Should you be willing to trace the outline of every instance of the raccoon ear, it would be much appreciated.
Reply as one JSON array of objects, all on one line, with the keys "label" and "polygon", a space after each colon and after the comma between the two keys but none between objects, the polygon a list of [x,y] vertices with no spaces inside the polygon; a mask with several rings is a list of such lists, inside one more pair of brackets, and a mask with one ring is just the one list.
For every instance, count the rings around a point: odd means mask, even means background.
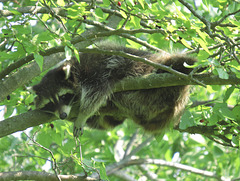
[{"label": "raccoon ear", "polygon": [[70,76],[71,67],[70,64],[67,64],[63,66],[62,70],[64,71],[65,75],[65,80],[67,80]]}]

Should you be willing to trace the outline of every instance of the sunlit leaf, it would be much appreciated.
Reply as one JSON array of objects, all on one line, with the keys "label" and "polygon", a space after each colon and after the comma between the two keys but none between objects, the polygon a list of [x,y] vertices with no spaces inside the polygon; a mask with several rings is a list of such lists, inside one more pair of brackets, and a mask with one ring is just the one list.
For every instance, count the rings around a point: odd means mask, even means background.
[{"label": "sunlit leaf", "polygon": [[223,102],[226,102],[229,98],[233,92],[235,88],[235,86],[230,86],[232,87],[228,88],[226,92],[224,97]]},{"label": "sunlit leaf", "polygon": [[229,77],[228,73],[222,68],[220,67],[215,69],[217,70],[217,71],[220,78],[223,79],[228,79]]},{"label": "sunlit leaf", "polygon": [[60,6],[65,6],[65,4],[64,0],[57,0],[57,4]]},{"label": "sunlit leaf", "polygon": [[38,65],[41,71],[42,71],[43,65],[43,56],[39,55],[41,54],[34,53],[34,58]]},{"label": "sunlit leaf", "polygon": [[198,38],[195,38],[194,36],[193,40],[199,43],[202,48],[208,53],[211,55],[211,53],[210,53],[208,48],[206,44],[202,39]]},{"label": "sunlit leaf", "polygon": [[184,44],[183,45],[190,49],[194,49],[187,43],[188,42],[184,39],[179,40],[182,41],[180,42]]}]

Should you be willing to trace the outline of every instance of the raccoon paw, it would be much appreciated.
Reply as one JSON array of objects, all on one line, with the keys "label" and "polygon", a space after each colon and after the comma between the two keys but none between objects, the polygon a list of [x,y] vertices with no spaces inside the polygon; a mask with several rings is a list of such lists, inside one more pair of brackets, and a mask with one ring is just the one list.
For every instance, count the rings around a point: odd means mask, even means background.
[{"label": "raccoon paw", "polygon": [[77,128],[75,125],[73,128],[73,134],[75,138],[78,138],[81,132],[81,136],[83,133],[83,128],[79,127],[81,128]]}]

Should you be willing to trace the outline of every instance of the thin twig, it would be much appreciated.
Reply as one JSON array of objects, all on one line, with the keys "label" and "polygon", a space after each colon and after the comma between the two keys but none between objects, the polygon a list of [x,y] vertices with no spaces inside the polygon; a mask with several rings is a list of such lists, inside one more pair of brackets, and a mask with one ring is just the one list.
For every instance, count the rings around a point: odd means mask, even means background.
[{"label": "thin twig", "polygon": [[133,146],[135,140],[138,134],[139,130],[138,128],[132,136],[127,145],[127,147],[125,151],[124,155],[123,159],[124,158],[128,155],[129,155],[130,152]]},{"label": "thin twig", "polygon": [[51,156],[53,160],[52,163],[52,169],[53,169],[58,180],[61,181],[61,179],[58,174],[57,168],[58,168],[55,157],[54,156],[53,152],[49,149],[43,146],[37,142],[27,134],[24,132],[25,135],[37,146],[45,150],[50,153]]},{"label": "thin twig", "polygon": [[132,156],[136,154],[138,152],[143,148],[147,146],[154,138],[154,136],[149,136],[146,140],[139,145],[127,155],[124,159],[130,159],[131,157]]}]

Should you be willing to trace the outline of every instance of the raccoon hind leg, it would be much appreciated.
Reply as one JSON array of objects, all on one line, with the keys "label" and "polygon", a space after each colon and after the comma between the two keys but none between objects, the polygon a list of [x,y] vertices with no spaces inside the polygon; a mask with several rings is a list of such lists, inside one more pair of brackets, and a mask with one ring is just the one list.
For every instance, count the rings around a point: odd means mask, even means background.
[{"label": "raccoon hind leg", "polygon": [[92,128],[100,129],[104,130],[105,129],[111,129],[121,124],[125,121],[126,117],[127,116],[124,116],[114,104],[111,100],[108,100],[106,105],[102,107],[99,109],[98,113],[91,117],[87,120],[87,125]]},{"label": "raccoon hind leg", "polygon": [[87,120],[87,124],[90,128],[104,130],[111,129],[123,123],[125,119],[126,118],[120,117],[115,117],[110,115],[100,116],[95,115],[91,117]]}]

